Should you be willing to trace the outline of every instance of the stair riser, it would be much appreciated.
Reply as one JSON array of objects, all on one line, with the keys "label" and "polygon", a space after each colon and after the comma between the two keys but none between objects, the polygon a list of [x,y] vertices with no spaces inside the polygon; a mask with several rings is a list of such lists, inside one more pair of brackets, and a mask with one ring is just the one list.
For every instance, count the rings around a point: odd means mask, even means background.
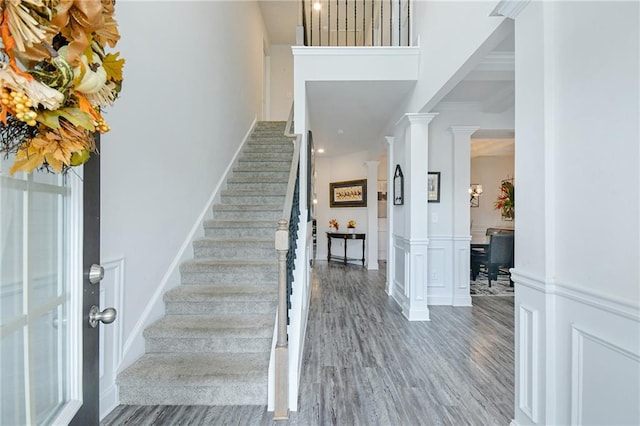
[{"label": "stair riser", "polygon": [[289,175],[289,171],[267,171],[245,170],[238,170],[233,172],[232,178],[238,178],[243,180],[262,181],[265,179],[278,179],[282,181],[288,181]]},{"label": "stair riser", "polygon": [[250,237],[261,238],[274,238],[277,225],[275,220],[272,228],[217,228],[205,227],[205,236],[213,238],[231,238],[229,237],[238,238]]},{"label": "stair riser", "polygon": [[142,386],[136,386],[120,385],[119,390],[119,396],[120,404],[127,405],[245,405],[267,405],[267,379],[266,374],[264,378],[259,378],[253,382],[235,383],[224,382],[215,386],[160,386],[156,385]]},{"label": "stair riser", "polygon": [[229,205],[256,204],[280,205],[284,205],[285,195],[276,195],[264,194],[262,195],[221,195],[221,204]]},{"label": "stair riser", "polygon": [[274,153],[285,154],[292,156],[294,150],[291,143],[287,143],[285,144],[247,144],[243,150],[244,155],[245,154]]},{"label": "stair riser", "polygon": [[247,284],[264,285],[277,282],[277,273],[273,271],[259,271],[254,272],[242,271],[229,271],[221,270],[209,272],[181,272],[182,284],[190,284],[239,283]]},{"label": "stair riser", "polygon": [[266,352],[270,351],[272,336],[263,338],[253,336],[249,338],[240,337],[194,338],[163,337],[158,338],[145,336],[146,353],[249,353]]},{"label": "stair riser", "polygon": [[258,211],[224,210],[214,210],[214,216],[216,219],[229,220],[245,220],[249,219],[260,220],[273,220],[275,224],[275,222],[279,219],[283,212],[275,211]]},{"label": "stair riser", "polygon": [[227,246],[226,244],[222,244],[215,246],[210,245],[208,246],[194,247],[194,253],[196,258],[229,259],[277,259],[277,253],[274,247],[274,242],[268,247],[255,246],[235,244],[235,246]]},{"label": "stair riser", "polygon": [[255,146],[280,146],[285,147],[293,145],[291,140],[289,139],[273,136],[265,137],[255,138],[251,138],[247,141],[246,146],[254,147]]},{"label": "stair riser", "polygon": [[289,172],[291,164],[291,162],[240,162],[237,166],[233,168],[233,173],[260,172],[276,172],[280,173]]},{"label": "stair riser", "polygon": [[283,194],[286,193],[287,187],[287,183],[274,183],[252,182],[254,183],[246,182],[240,183],[228,183],[227,186],[228,190],[237,190],[239,189],[253,191],[263,191],[266,193],[279,193]]},{"label": "stair riser", "polygon": [[276,153],[272,152],[254,153],[245,153],[241,154],[238,160],[241,162],[251,161],[249,162],[260,161],[266,161],[291,162],[292,156],[290,153]]},{"label": "stair riser", "polygon": [[268,314],[275,312],[277,304],[275,301],[233,301],[224,300],[217,302],[165,302],[165,309],[167,314],[172,315],[188,315],[211,314],[225,314],[236,313],[259,314],[263,313]]}]

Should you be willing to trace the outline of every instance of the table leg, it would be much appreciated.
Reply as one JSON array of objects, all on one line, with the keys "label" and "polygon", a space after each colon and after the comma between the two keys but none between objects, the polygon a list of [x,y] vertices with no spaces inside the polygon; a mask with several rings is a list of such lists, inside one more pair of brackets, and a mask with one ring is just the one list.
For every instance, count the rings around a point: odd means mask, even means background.
[{"label": "table leg", "polygon": [[363,237],[362,242],[362,264],[364,268],[365,262],[365,240]]},{"label": "table leg", "polygon": [[348,241],[346,237],[344,239],[344,265],[348,264],[347,263],[347,241]]},{"label": "table leg", "polygon": [[329,262],[331,258],[331,237],[329,236],[327,237],[328,243],[328,252],[327,261]]}]

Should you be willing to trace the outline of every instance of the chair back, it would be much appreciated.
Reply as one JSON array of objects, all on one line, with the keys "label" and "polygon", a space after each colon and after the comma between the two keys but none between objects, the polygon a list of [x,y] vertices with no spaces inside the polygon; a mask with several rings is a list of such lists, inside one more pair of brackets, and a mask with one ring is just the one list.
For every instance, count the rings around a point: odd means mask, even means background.
[{"label": "chair back", "polygon": [[488,236],[501,233],[499,228],[487,228],[485,235]]},{"label": "chair back", "polygon": [[490,238],[489,262],[492,264],[498,264],[502,266],[511,266],[513,262],[514,246],[514,234],[493,234]]}]

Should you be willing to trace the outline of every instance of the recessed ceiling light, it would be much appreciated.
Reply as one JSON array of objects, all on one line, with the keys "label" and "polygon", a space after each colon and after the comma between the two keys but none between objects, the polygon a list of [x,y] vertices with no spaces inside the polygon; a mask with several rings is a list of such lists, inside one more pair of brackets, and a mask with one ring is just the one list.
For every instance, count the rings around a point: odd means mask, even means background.
[{"label": "recessed ceiling light", "polygon": [[322,9],[320,8],[322,7],[320,2],[315,2],[313,6],[314,10],[318,11]]},{"label": "recessed ceiling light", "polygon": [[324,148],[318,148],[317,151],[319,153],[323,153],[325,152]]},{"label": "recessed ceiling light", "polygon": [[344,134],[344,130],[343,129],[339,129],[338,128],[337,133],[340,135]]}]

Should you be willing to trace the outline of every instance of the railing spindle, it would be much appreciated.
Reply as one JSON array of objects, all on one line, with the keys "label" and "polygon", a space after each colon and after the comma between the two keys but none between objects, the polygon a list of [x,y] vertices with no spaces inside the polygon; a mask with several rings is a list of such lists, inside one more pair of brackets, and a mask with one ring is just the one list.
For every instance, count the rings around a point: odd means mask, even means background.
[{"label": "railing spindle", "polygon": [[380,45],[384,45],[384,41],[383,22],[383,18],[384,14],[383,10],[384,2],[381,0],[380,3],[380,16],[379,20],[380,24],[380,36],[379,34],[380,40]]},{"label": "railing spindle", "polygon": [[371,42],[371,46],[375,46],[374,35],[374,24],[375,20],[374,17],[375,9],[374,0],[371,0],[371,37],[372,35]]},{"label": "railing spindle", "polygon": [[392,28],[393,24],[393,6],[392,1],[394,0],[389,0],[389,46],[393,46],[392,36],[393,32]]},{"label": "railing spindle", "polygon": [[411,25],[410,10],[410,2],[411,1],[407,0],[407,44],[405,45],[410,46],[410,29]]},{"label": "railing spindle", "polygon": [[366,24],[365,20],[366,14],[366,5],[365,0],[363,0],[362,3],[362,32],[361,30],[363,46],[366,45]]},{"label": "railing spindle", "polygon": [[357,46],[357,0],[354,0],[354,32],[354,46]]},{"label": "railing spindle", "polygon": [[327,1],[328,9],[328,15],[327,19],[328,31],[327,30],[328,36],[328,46],[330,46],[332,45],[331,40],[331,25],[330,27],[331,21],[331,0]]},{"label": "railing spindle", "polygon": [[345,0],[345,46],[349,45],[348,44],[348,0]]}]

